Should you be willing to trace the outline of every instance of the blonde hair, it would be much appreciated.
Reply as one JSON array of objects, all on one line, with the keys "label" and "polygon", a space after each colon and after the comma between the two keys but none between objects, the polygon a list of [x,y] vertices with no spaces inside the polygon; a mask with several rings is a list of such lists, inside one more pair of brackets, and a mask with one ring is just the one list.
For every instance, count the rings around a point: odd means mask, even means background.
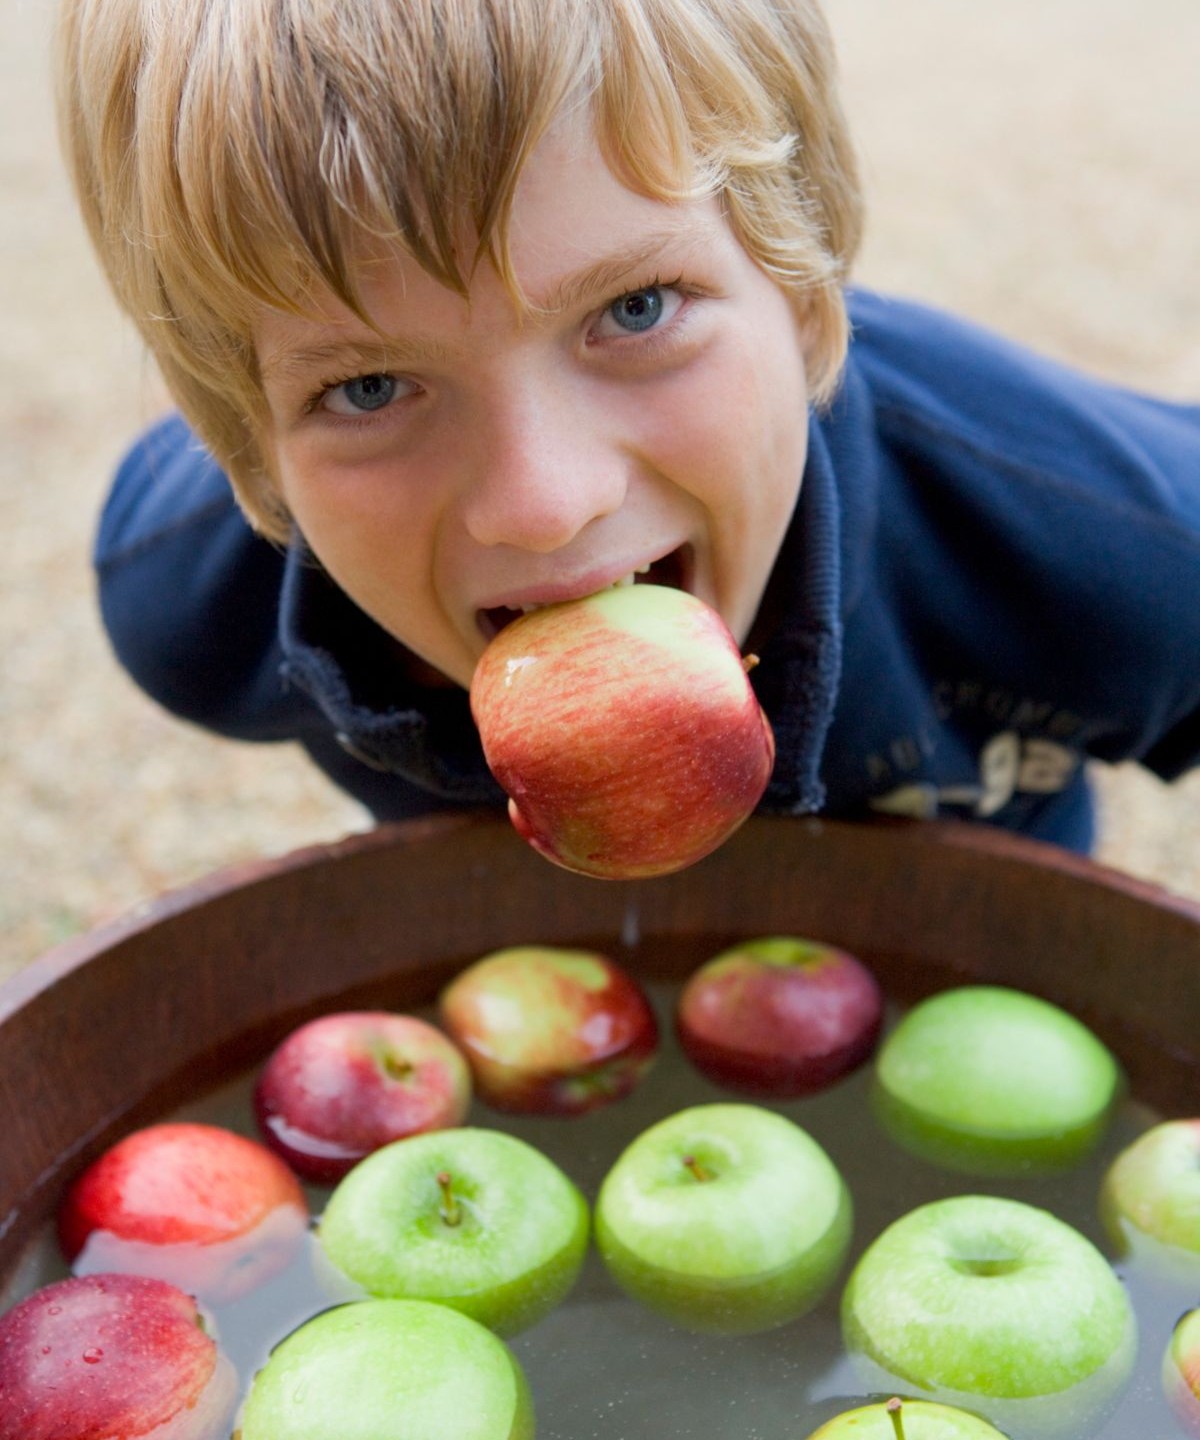
[{"label": "blonde hair", "polygon": [[[273,538],[286,535],[287,519],[258,440],[266,419],[251,329],[261,304],[295,311],[316,281],[362,314],[355,282],[354,247],[365,235],[396,240],[438,280],[464,293],[474,264],[486,255],[519,298],[507,257],[507,220],[522,164],[565,102],[589,100],[606,159],[627,185],[663,201],[716,193],[747,252],[802,305],[813,337],[811,383],[818,401],[833,391],[848,338],[842,287],[860,239],[861,211],[854,158],[834,86],[833,43],[813,0],[63,0],[57,46],[60,125],[85,222],[119,301],[140,327],[180,408],[229,475],[251,522]],[[455,247],[465,232],[479,239],[467,265]]]}]

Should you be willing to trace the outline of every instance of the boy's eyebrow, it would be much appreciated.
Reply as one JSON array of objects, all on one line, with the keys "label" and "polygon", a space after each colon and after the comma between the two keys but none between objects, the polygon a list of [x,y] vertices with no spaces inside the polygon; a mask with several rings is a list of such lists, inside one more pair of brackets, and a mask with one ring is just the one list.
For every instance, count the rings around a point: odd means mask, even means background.
[{"label": "boy's eyebrow", "polygon": [[339,340],[328,343],[294,348],[284,345],[267,355],[261,364],[260,372],[263,379],[301,375],[333,368],[362,367],[363,373],[380,371],[421,358],[429,358],[431,352],[441,349],[437,344],[412,346],[399,339],[394,341]]},{"label": "boy's eyebrow", "polygon": [[550,317],[611,289],[660,256],[663,251],[689,235],[695,242],[700,239],[695,214],[681,209],[675,216],[672,222],[640,236],[635,244],[597,260],[581,271],[560,281],[542,303],[533,307],[537,315]]},{"label": "boy's eyebrow", "polygon": [[[703,237],[695,216],[682,209],[667,223],[639,236],[636,243],[596,260],[577,273],[560,279],[540,303],[530,301],[531,312],[537,319],[548,319],[613,289],[660,257],[664,251],[688,236],[694,244]],[[399,335],[395,339],[365,340],[341,340],[295,348],[284,344],[263,359],[260,372],[263,379],[300,374],[340,366],[363,365],[364,371],[452,357],[450,349],[435,339],[412,340]],[[684,257],[675,256],[673,266],[679,265]],[[659,277],[666,281],[676,279],[675,275]],[[646,277],[638,276],[639,283],[645,283]]]}]

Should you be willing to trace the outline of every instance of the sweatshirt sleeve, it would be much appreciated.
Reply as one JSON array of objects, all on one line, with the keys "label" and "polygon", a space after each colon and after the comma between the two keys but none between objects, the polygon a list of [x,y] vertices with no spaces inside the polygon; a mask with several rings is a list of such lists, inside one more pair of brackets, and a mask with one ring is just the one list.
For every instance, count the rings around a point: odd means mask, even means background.
[{"label": "sweatshirt sleeve", "polygon": [[945,694],[967,695],[972,680],[1029,713],[1045,701],[1056,717],[1054,738],[1102,761],[1135,760],[1169,780],[1200,764],[1200,406],[1159,399],[1085,375],[935,310],[864,294],[856,298],[856,340],[866,340],[858,354],[874,395],[876,425],[890,467],[880,489],[890,547],[874,559],[893,575],[891,609],[920,639],[922,660]]},{"label": "sweatshirt sleeve", "polygon": [[278,612],[285,557],[276,546],[256,535],[242,515],[225,475],[179,417],[172,416],[145,434],[122,461],[100,519],[94,552],[101,615],[116,656],[140,687],[175,715],[232,738],[256,740],[302,739],[318,719],[310,699],[281,681]]}]

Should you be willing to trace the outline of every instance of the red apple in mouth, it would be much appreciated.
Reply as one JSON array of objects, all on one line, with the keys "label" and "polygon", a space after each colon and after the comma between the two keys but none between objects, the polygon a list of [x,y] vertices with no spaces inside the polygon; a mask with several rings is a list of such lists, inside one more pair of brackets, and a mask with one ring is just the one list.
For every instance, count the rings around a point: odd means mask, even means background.
[{"label": "red apple in mouth", "polygon": [[721,616],[688,592],[657,585],[621,586],[530,612],[503,628],[483,652],[471,684],[471,706],[489,767],[510,799],[509,812],[515,828],[540,854],[570,871],[602,878],[643,878],[678,871],[711,853],[745,821],[766,789],[774,761],[774,736],[747,678],[747,666]]},{"label": "red apple in mouth", "polygon": [[[648,563],[629,571],[622,581],[617,582],[618,586],[652,585],[692,592],[693,586],[693,554],[691,546],[683,545]],[[485,639],[490,641],[505,627],[541,606],[514,606],[502,605],[478,611],[477,623]]]}]

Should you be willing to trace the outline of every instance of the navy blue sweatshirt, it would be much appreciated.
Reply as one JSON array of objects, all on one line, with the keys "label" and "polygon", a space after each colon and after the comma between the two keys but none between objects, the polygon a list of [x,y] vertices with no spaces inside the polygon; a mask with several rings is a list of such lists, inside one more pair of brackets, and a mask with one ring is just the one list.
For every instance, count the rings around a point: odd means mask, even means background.
[{"label": "navy blue sweatshirt", "polygon": [[[750,641],[761,660],[752,680],[776,731],[778,758],[762,812],[851,816],[882,812],[980,819],[1086,851],[1093,836],[1084,761],[1134,759],[1170,779],[1200,758],[1200,407],[1168,404],[1085,377],[934,310],[860,291],[849,296],[854,339],[835,402],[812,419],[804,484]],[[420,688],[410,677],[404,651],[326,576],[299,540],[284,550],[252,534],[223,474],[176,417],[144,435],[122,463],[101,519],[95,553],[102,613],[117,654],[137,682],[170,711],[231,738],[301,742],[320,767],[382,820],[503,799],[485,766],[464,690]]]}]

